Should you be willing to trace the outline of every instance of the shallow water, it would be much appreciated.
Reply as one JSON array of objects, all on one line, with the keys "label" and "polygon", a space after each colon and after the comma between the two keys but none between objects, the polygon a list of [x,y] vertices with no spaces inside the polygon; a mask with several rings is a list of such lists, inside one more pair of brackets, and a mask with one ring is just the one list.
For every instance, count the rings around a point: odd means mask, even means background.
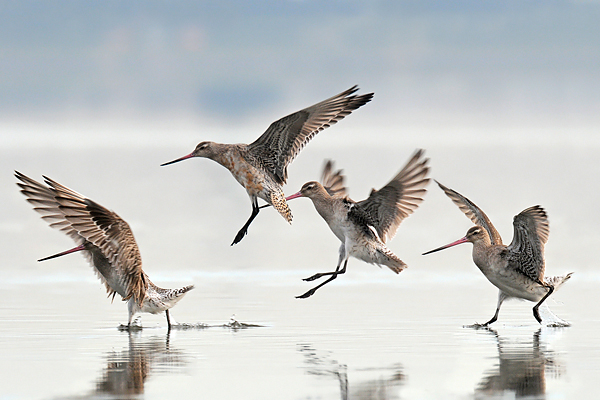
[{"label": "shallow water", "polygon": [[[238,320],[265,326],[238,330],[220,327],[168,330],[163,316],[142,315],[143,330],[130,333],[116,329],[126,317],[126,306],[119,302],[111,304],[103,298],[100,287],[89,282],[64,282],[57,286],[23,285],[3,290],[10,300],[4,305],[1,338],[3,361],[1,369],[3,398],[120,398],[143,393],[145,399],[201,395],[212,398],[415,398],[505,398],[509,396],[536,398],[579,398],[595,394],[594,378],[600,370],[600,351],[593,340],[600,323],[596,317],[588,321],[582,309],[587,297],[581,295],[596,286],[575,281],[550,303],[551,310],[574,324],[569,328],[542,328],[532,317],[529,303],[507,302],[493,330],[462,328],[467,324],[490,317],[496,292],[485,285],[451,285],[439,283],[428,284],[426,300],[421,289],[390,283],[336,284],[309,300],[296,300],[289,285],[274,289],[246,276],[249,287],[231,282],[237,294],[219,298],[229,284],[208,277],[171,312],[175,321],[213,325],[227,323],[232,312]],[[34,300],[23,293],[37,293]]]},{"label": "shallow water", "polygon": [[[222,168],[203,159],[159,169],[157,165],[192,150],[175,147],[51,150],[36,147],[26,152],[3,149],[0,161],[4,213],[0,230],[2,237],[0,328],[0,399],[109,398],[162,398],[193,397],[228,399],[347,399],[590,398],[596,395],[595,381],[600,371],[598,274],[594,246],[598,239],[597,187],[600,171],[595,161],[597,148],[559,147],[512,149],[508,147],[457,148],[432,145],[426,149],[432,161],[432,176],[468,196],[486,211],[507,243],[512,238],[512,216],[532,204],[543,204],[549,213],[551,233],[546,252],[548,275],[575,271],[574,277],[547,301],[553,313],[573,324],[567,328],[540,327],[531,314],[531,302],[506,302],[492,331],[462,327],[492,317],[498,292],[473,265],[467,244],[425,257],[419,254],[463,236],[471,222],[432,184],[421,208],[403,223],[390,246],[410,267],[398,275],[351,258],[347,273],[305,300],[294,298],[317,283],[300,279],[336,266],[338,242],[307,200],[297,200],[291,205],[295,216],[292,228],[270,209],[262,211],[245,239],[234,248],[228,245],[251,212],[245,193]],[[195,329],[174,329],[168,334],[164,315],[141,315],[142,330],[130,333],[117,329],[127,319],[126,305],[116,299],[112,305],[82,256],[74,255],[38,264],[34,260],[72,246],[71,239],[47,227],[16,190],[13,168],[37,179],[43,173],[114,210],[130,223],[141,249],[145,270],[158,286],[197,285],[170,313],[178,323],[211,325]],[[413,148],[337,148],[334,155],[325,146],[313,146],[294,163],[286,193],[298,190],[304,181],[318,178],[323,158],[330,156],[347,172],[351,196],[361,200],[372,187],[383,185],[407,160]],[[247,329],[223,328],[233,315],[240,322],[263,326]],[[488,180],[501,160],[506,179]],[[481,157],[478,168],[464,175],[474,153]],[[379,165],[365,162],[377,158]]]}]

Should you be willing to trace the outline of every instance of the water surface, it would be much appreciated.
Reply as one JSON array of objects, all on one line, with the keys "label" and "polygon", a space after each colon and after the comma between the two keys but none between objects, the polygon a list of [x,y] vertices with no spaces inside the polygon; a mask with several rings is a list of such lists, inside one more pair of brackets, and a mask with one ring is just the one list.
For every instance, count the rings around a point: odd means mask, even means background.
[{"label": "water surface", "polygon": [[[326,399],[590,398],[596,395],[595,380],[600,372],[600,347],[596,341],[600,322],[595,245],[598,241],[596,195],[600,176],[595,147],[457,147],[438,145],[427,146],[434,178],[470,197],[487,212],[507,243],[512,239],[512,216],[532,204],[542,204],[549,213],[551,233],[546,249],[548,275],[574,271],[573,278],[547,301],[552,312],[573,324],[568,328],[547,328],[534,321],[529,302],[506,302],[492,330],[474,330],[462,326],[489,319],[495,310],[497,291],[472,264],[469,244],[422,258],[420,253],[461,237],[472,224],[433,184],[418,211],[404,222],[390,246],[410,267],[398,275],[351,258],[346,274],[303,301],[295,298],[314,285],[300,279],[335,268],[339,243],[305,198],[291,204],[295,219],[291,227],[271,210],[263,210],[240,245],[228,246],[251,212],[247,196],[225,169],[204,159],[161,168],[157,165],[191,151],[176,145],[155,147],[45,149],[37,146],[25,152],[2,148],[0,183],[3,206],[0,278],[3,300],[0,306],[0,399],[115,398]],[[71,240],[45,224],[18,193],[12,173],[16,169],[36,179],[43,173],[114,210],[130,223],[141,249],[145,270],[159,286],[174,287],[192,283],[197,286],[171,312],[178,323],[206,324],[214,327],[167,331],[164,316],[141,315],[142,331],[127,333],[116,328],[127,319],[126,305],[117,299],[112,305],[84,259],[79,254],[36,264],[37,259],[73,246]],[[351,197],[362,200],[372,187],[384,185],[402,166],[414,149],[405,146],[335,147],[315,144],[292,164],[286,193],[296,192],[304,181],[318,178],[324,157],[331,157],[347,172]],[[214,326],[227,323],[233,314],[238,321],[263,326],[237,330]]]}]

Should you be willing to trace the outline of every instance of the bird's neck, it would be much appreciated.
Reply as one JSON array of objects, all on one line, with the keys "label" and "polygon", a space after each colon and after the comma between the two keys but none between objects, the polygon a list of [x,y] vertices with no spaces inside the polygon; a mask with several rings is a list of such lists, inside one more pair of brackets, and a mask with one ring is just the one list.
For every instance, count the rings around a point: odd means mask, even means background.
[{"label": "bird's neck", "polygon": [[218,163],[225,167],[231,170],[234,166],[236,161],[240,161],[241,155],[240,150],[238,145],[227,145],[219,143],[214,143],[213,146],[214,151],[207,157]]},{"label": "bird's neck", "polygon": [[493,246],[489,240],[479,240],[475,242],[474,241],[473,246],[472,256],[474,262],[483,273],[487,275],[488,270],[494,265],[496,264],[495,259],[496,252],[498,246]]},{"label": "bird's neck", "polygon": [[330,223],[335,219],[336,211],[336,205],[338,202],[333,199],[324,189],[315,195],[311,197],[313,203],[315,208],[324,220]]}]

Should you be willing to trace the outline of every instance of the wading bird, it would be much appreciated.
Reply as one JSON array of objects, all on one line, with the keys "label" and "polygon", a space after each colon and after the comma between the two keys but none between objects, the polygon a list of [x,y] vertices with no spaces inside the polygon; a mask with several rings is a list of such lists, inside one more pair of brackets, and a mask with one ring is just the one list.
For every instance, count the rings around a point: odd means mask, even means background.
[{"label": "wading bird", "polygon": [[305,183],[299,192],[286,198],[288,200],[300,197],[308,197],[313,203],[317,211],[327,223],[332,231],[341,242],[337,267],[333,272],[318,273],[303,280],[311,281],[330,274],[328,279],[297,298],[306,298],[312,296],[318,289],[345,272],[349,256],[352,256],[368,263],[387,266],[397,274],[407,267],[386,245],[387,240],[393,238],[401,222],[418,208],[426,191],[425,187],[430,179],[425,177],[430,169],[427,165],[428,159],[422,157],[424,152],[420,149],[411,158],[403,169],[386,185],[378,191],[373,189],[368,199],[356,202],[346,196],[341,170],[334,174],[331,162],[326,163],[321,183],[314,181]]},{"label": "wading bird", "polygon": [[515,298],[528,300],[537,303],[533,308],[533,315],[540,324],[542,323],[538,308],[551,294],[570,278],[572,273],[563,276],[545,277],[544,246],[548,239],[549,231],[549,224],[545,210],[538,205],[527,208],[513,218],[514,234],[511,244],[507,246],[503,244],[499,234],[485,213],[470,200],[454,190],[450,189],[436,181],[440,187],[445,193],[476,226],[469,229],[465,237],[449,244],[424,253],[424,255],[448,248],[462,243],[471,242],[473,246],[472,256],[474,262],[489,281],[499,289],[497,306],[494,316],[484,324],[474,324],[473,327],[485,327],[497,320],[501,305],[506,299]]},{"label": "wading bird", "polygon": [[206,141],[199,143],[192,153],[161,165],[164,166],[195,157],[202,157],[212,159],[229,170],[237,181],[245,188],[250,198],[252,206],[251,216],[234,238],[232,245],[239,243],[246,234],[249,226],[259,212],[258,198],[262,199],[272,206],[291,224],[292,216],[281,187],[287,181],[287,167],[300,151],[316,134],[339,121],[372,99],[373,93],[362,95],[352,95],[359,89],[356,85],[344,92],[273,122],[265,132],[251,144],[225,144]]},{"label": "wading bird", "polygon": [[171,327],[169,311],[189,290],[193,289],[193,285],[177,289],[163,289],[153,284],[142,269],[141,255],[129,225],[115,213],[107,209],[90,199],[44,176],[45,186],[15,170],[15,175],[21,182],[17,183],[27,200],[50,226],[60,230],[72,238],[79,245],[75,248],[38,260],[43,261],[75,252],[82,251],[93,267],[97,275],[106,288],[109,297],[114,298],[117,293],[127,302],[129,315],[128,328],[135,313],[144,312],[155,314],[165,312],[169,331]]}]

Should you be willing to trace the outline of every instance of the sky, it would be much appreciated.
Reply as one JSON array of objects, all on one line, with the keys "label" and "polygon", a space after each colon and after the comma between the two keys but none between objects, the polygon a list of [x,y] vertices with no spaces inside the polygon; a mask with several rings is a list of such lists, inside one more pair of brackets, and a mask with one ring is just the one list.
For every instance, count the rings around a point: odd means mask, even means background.
[{"label": "sky", "polygon": [[[600,119],[600,3],[593,1],[286,1],[275,0],[259,1],[5,1],[0,1],[0,134],[5,145],[16,141],[15,135],[35,143],[30,134],[42,127],[57,145],[71,140],[100,142],[103,129],[120,131],[110,139],[118,143],[143,139],[129,126],[154,127],[148,137],[172,139],[180,135],[187,144],[192,133],[205,129],[241,132],[222,141],[251,141],[276,119],[338,93],[357,83],[363,92],[375,92],[375,99],[347,129],[366,132],[374,138],[399,129],[411,136],[423,133],[431,140],[473,139],[483,136],[494,141],[545,140],[594,142]],[[88,133],[68,135],[69,130]],[[163,135],[170,128],[172,136]]]}]

